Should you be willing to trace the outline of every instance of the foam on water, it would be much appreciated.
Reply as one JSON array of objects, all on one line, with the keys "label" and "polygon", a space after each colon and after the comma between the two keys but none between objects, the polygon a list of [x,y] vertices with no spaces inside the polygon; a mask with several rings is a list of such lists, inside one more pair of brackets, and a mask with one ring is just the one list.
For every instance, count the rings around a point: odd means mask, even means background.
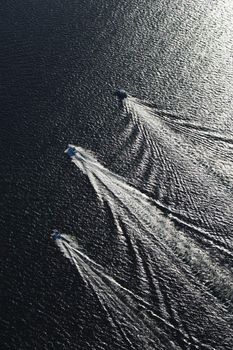
[{"label": "foam on water", "polygon": [[[113,173],[104,167],[95,159],[87,154],[85,157],[85,150],[80,147],[76,147],[77,152],[82,154],[83,160],[81,168],[79,162],[75,156],[73,159],[74,164],[82,170],[88,177],[102,203],[107,202],[112,212],[118,228],[119,228],[119,221],[126,223],[130,228],[135,238],[140,240],[146,245],[148,249],[155,252],[158,248],[165,252],[168,252],[188,265],[199,280],[222,301],[232,301],[233,295],[233,281],[231,272],[221,266],[203,249],[190,237],[181,230],[179,230],[175,227],[173,222],[182,223],[169,208],[156,201],[151,199],[130,185],[121,177]],[[170,211],[169,215],[164,215],[163,210]],[[227,251],[229,255],[232,252]],[[190,227],[188,223],[186,227]]]},{"label": "foam on water", "polygon": [[[129,349],[141,349],[141,347],[152,350],[156,347],[163,349],[182,349],[189,346],[192,343],[198,343],[198,341],[185,332],[184,329],[180,329],[171,324],[168,319],[159,316],[153,306],[122,285],[116,280],[108,275],[101,266],[88,257],[85,253],[81,251],[77,241],[69,235],[63,235],[64,239],[56,240],[56,243],[63,254],[76,268],[83,280],[86,286],[91,289],[98,302],[105,312],[109,322],[116,332],[128,346]],[[179,338],[179,342],[171,341],[174,335]],[[210,347],[202,343],[203,349],[211,349]]]}]

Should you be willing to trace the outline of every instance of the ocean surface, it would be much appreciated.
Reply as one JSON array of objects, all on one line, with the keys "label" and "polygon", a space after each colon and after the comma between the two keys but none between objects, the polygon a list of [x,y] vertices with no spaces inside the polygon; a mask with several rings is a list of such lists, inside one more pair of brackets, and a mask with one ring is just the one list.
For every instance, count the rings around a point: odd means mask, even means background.
[{"label": "ocean surface", "polygon": [[[1,5],[0,64],[1,68],[0,91],[1,115],[0,127],[1,195],[1,214],[0,275],[1,281],[0,348],[4,350],[174,350],[233,350],[233,120],[233,69],[233,2],[229,0],[210,1],[204,0],[132,0],[128,1],[80,0],[8,0]],[[113,93],[117,87],[125,88],[129,95],[123,103],[119,103]],[[72,161],[64,152],[69,144],[74,144],[77,152]],[[53,241],[50,234],[55,227],[63,233],[62,240]]]}]

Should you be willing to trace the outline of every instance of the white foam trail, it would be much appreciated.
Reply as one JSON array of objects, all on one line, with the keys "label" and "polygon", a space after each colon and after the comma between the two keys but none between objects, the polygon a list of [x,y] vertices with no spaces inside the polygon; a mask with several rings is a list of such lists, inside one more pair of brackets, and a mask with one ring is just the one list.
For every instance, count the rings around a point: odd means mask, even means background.
[{"label": "white foam trail", "polygon": [[[150,114],[154,119],[158,118],[166,123],[171,126],[175,124],[176,125],[183,126],[195,132],[195,129],[199,135],[203,137],[212,138],[219,141],[227,143],[230,145],[233,145],[233,137],[232,133],[227,132],[226,134],[222,134],[216,129],[208,128],[197,123],[196,122],[192,123],[185,120],[185,118],[171,111],[166,110],[162,109],[159,109],[149,101],[143,101],[131,96],[130,95],[126,101],[125,100],[125,105],[126,109],[130,112],[139,112],[140,115],[145,115],[145,112]],[[181,130],[185,130],[182,127]]]},{"label": "white foam trail", "polygon": [[[106,274],[102,267],[96,263],[80,250],[77,242],[68,235],[62,235],[66,239],[56,240],[56,243],[66,258],[76,267],[86,286],[90,287],[99,303],[105,312],[108,319],[111,324],[122,337],[127,344],[129,349],[143,349],[154,350],[155,348],[164,349],[181,349],[189,345],[193,338],[182,330],[175,327],[166,319],[155,313],[151,304],[147,302],[122,285],[113,278]],[[179,344],[171,340],[174,336],[180,338]],[[211,349],[210,347],[204,346],[205,349]],[[180,347],[181,342],[184,347]]]},{"label": "white foam trail", "polygon": [[[123,221],[132,228],[135,236],[143,241],[147,245],[148,249],[158,249],[158,248],[173,254],[177,259],[177,257],[187,264],[197,276],[199,280],[222,299],[226,301],[233,301],[233,280],[230,272],[213,260],[207,252],[202,249],[196,242],[181,231],[176,229],[170,218],[164,216],[158,208],[158,204],[162,208],[160,203],[153,201],[136,189],[126,183],[123,178],[113,173],[104,167],[95,159],[87,153],[87,157],[83,148],[77,147],[77,154],[82,154],[83,160],[80,170],[84,167],[85,171],[102,202],[106,201],[111,209],[114,217]],[[74,157],[73,161],[79,168],[79,164]],[[174,214],[169,215],[178,222],[179,220],[175,218]]]},{"label": "white foam trail", "polygon": [[[143,137],[143,145],[152,153],[150,163],[155,173],[159,175],[158,184],[154,175],[145,186],[149,190],[156,190],[161,201],[166,197],[176,211],[184,217],[188,218],[187,222],[196,223],[203,233],[202,238],[207,239],[209,245],[215,246],[215,248],[232,256],[232,233],[230,228],[233,224],[232,216],[233,206],[231,199],[233,191],[233,151],[231,141],[222,135],[218,137],[214,132],[195,124],[190,126],[183,121],[164,114],[148,104],[130,96],[126,101],[126,110],[131,113],[132,121]],[[179,215],[179,221],[183,223],[182,219]],[[204,231],[209,231],[209,235]],[[190,227],[195,225],[189,224]]]},{"label": "white foam trail", "polygon": [[[192,124],[167,111],[157,109],[147,102],[141,101],[139,99],[129,96],[125,103],[126,110],[131,113],[134,123],[140,127],[143,134],[145,133],[144,127],[152,137],[158,137],[165,141],[166,139],[170,144],[171,149],[175,149],[182,154],[186,154],[188,161],[192,156],[195,163],[198,161],[200,166],[228,187],[233,185],[233,163],[232,159],[233,155],[233,135],[227,135],[219,134],[217,131],[205,128],[198,124]],[[145,138],[148,139],[148,133]]]}]

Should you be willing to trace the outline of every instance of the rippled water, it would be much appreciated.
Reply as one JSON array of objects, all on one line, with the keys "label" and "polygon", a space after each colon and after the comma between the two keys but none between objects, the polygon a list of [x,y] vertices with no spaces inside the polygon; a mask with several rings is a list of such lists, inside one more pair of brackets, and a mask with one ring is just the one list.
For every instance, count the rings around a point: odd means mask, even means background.
[{"label": "rippled water", "polygon": [[[3,306],[1,314],[1,342],[5,349],[232,349],[233,280],[232,271],[232,162],[233,144],[232,101],[232,21],[233,6],[230,1],[146,1],[51,1],[36,2],[31,0],[26,2],[9,1],[2,6],[1,37],[1,173],[2,177],[1,194],[1,287]],[[76,145],[84,160],[75,159],[73,165],[64,153],[68,143]],[[119,105],[112,94],[119,85],[131,93],[124,105]],[[56,246],[49,236],[54,226],[64,232],[64,238]]]}]

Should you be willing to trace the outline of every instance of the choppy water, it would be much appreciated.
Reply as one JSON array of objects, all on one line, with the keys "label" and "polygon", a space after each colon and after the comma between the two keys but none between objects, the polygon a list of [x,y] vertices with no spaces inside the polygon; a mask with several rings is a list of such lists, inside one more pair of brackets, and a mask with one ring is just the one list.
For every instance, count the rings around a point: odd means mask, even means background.
[{"label": "choppy water", "polygon": [[[224,0],[218,2],[200,1],[135,1],[126,2],[100,1],[50,1],[8,2],[2,6],[1,39],[1,165],[1,282],[2,303],[1,322],[1,344],[6,349],[232,349],[233,337],[232,212],[233,152],[232,93],[232,2]],[[111,95],[117,85],[126,88],[131,94],[122,107]],[[68,143],[73,143],[82,157],[71,164],[64,151]],[[54,226],[64,233],[63,239],[55,244],[49,237]]]}]

